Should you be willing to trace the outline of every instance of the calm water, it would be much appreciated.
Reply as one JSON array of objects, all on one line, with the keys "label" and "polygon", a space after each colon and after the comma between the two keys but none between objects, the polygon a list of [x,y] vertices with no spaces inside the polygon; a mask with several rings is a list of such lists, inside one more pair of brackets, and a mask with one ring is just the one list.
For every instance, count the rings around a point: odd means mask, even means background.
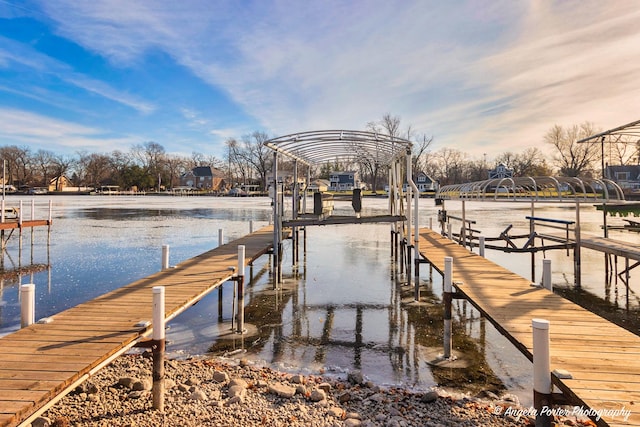
[{"label": "calm water", "polygon": [[[291,266],[291,242],[285,242],[284,283],[280,290],[271,290],[268,256],[259,259],[250,270],[251,282],[247,287],[245,321],[254,326],[251,336],[219,339],[231,329],[233,287],[226,283],[222,291],[223,310],[218,309],[219,292],[215,291],[170,323],[168,351],[180,357],[194,354],[239,355],[282,369],[340,374],[356,368],[377,383],[425,388],[438,384],[475,389],[505,390],[517,394],[526,405],[531,400],[531,364],[465,302],[457,300],[454,343],[467,369],[432,368],[426,363],[439,353],[442,342],[441,278],[435,273],[431,282],[426,265],[422,270],[422,304],[412,304],[412,290],[405,286],[390,257],[389,224],[308,227],[306,254],[301,251],[298,269]],[[162,244],[169,244],[172,265],[217,246],[218,230],[223,228],[226,242],[248,233],[250,219],[256,228],[267,224],[271,211],[269,198],[230,198],[147,196],[53,196],[54,207],[51,246],[47,249],[45,227],[24,234],[21,252],[17,235],[12,236],[3,262],[5,270],[23,269],[32,264],[51,267],[16,277],[7,275],[1,283],[0,332],[6,333],[19,328],[18,284],[36,283],[36,318],[47,317],[159,270]],[[637,316],[637,278],[632,277],[630,296],[622,283],[605,288],[603,254],[583,251],[583,285],[579,299],[592,302],[632,330]],[[466,202],[466,215],[485,236],[495,236],[512,223],[512,234],[528,233],[529,204]],[[573,260],[562,251],[546,252],[552,261],[554,285],[573,297]],[[487,257],[525,277],[531,277],[530,256],[487,251]],[[581,207],[582,232],[601,235],[602,213],[591,206]],[[535,215],[548,218],[575,220],[574,207],[567,205],[536,206]],[[388,204],[385,199],[365,199],[363,215],[385,213]],[[431,199],[422,201],[424,227],[438,212]],[[36,197],[36,218],[47,218],[48,198]],[[638,243],[638,234],[623,231],[611,232],[612,237]],[[447,202],[446,208],[451,215],[461,216],[461,202]],[[337,214],[352,214],[349,202],[338,202]],[[536,277],[541,278],[542,254],[538,254]],[[8,206],[20,199],[7,197]],[[618,217],[609,223],[623,223]],[[25,199],[25,212],[30,201]]]}]

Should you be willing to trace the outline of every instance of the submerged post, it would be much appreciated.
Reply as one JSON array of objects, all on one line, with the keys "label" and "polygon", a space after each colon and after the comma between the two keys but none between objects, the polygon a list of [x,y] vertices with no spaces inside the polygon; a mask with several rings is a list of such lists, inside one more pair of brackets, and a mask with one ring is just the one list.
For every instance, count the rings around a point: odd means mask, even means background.
[{"label": "submerged post", "polygon": [[162,245],[162,271],[169,269],[169,245],[165,244],[166,245]]},{"label": "submerged post", "polygon": [[450,359],[452,355],[452,269],[453,257],[445,257],[444,288],[443,296],[444,308],[444,352],[443,357],[446,359]]},{"label": "submerged post", "polygon": [[544,259],[543,262],[543,278],[542,283],[543,287],[553,292],[551,264],[551,260],[549,259]]},{"label": "submerged post", "polygon": [[35,284],[25,284],[20,286],[21,308],[21,327],[23,328],[29,326],[35,322]]},{"label": "submerged post", "polygon": [[533,357],[534,379],[534,408],[536,411],[536,416],[535,427],[551,427],[551,417],[552,387],[550,369],[549,328],[550,324],[548,320],[540,319],[532,319],[533,335]]},{"label": "submerged post", "polygon": [[237,330],[236,332],[240,334],[244,333],[244,273],[245,251],[245,245],[238,245],[238,264],[237,281],[238,285],[237,302],[238,309]]},{"label": "submerged post", "polygon": [[165,372],[164,365],[165,343],[165,290],[164,286],[156,286],[152,288],[153,298],[153,331],[152,335],[153,343],[152,348],[153,370],[152,376],[153,380],[152,392],[153,408],[161,412],[164,412],[164,382]]}]

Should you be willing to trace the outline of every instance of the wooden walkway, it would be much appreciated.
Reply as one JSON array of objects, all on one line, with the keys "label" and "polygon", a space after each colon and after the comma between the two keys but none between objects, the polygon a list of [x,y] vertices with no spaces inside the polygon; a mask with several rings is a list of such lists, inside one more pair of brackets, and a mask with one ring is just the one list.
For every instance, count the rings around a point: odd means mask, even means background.
[{"label": "wooden walkway", "polygon": [[581,247],[598,251],[613,255],[640,261],[640,246],[632,243],[608,238],[586,235],[581,235],[580,242]]},{"label": "wooden walkway", "polygon": [[623,416],[612,416],[605,413],[597,424],[615,426],[640,425],[640,337],[614,324],[545,289],[531,286],[531,282],[443,237],[438,233],[429,229],[421,229],[419,242],[421,255],[431,263],[441,274],[444,269],[444,257],[453,257],[453,279],[456,290],[466,298],[504,335],[527,357],[532,360],[532,332],[531,319],[537,318],[550,320],[550,338],[551,370],[560,369],[570,371],[573,379],[561,379],[552,374],[553,382],[573,405],[604,411],[625,409],[631,411],[631,415],[626,422]]},{"label": "wooden walkway", "polygon": [[16,220],[11,220],[9,219],[4,222],[0,222],[0,230],[20,229],[27,228],[32,228],[42,226],[48,226],[52,224],[49,220],[23,220],[21,223]]},{"label": "wooden walkway", "polygon": [[273,228],[269,226],[246,236],[178,264],[175,268],[159,272],[87,302],[53,316],[50,324],[35,324],[0,338],[0,426],[13,426],[30,422],[30,417],[39,413],[151,333],[151,326],[136,326],[141,322],[152,321],[152,287],[165,286],[165,315],[167,319],[172,319],[215,288],[229,280],[233,272],[228,267],[237,266],[237,245],[245,245],[245,265],[250,263],[268,251],[273,242]]}]

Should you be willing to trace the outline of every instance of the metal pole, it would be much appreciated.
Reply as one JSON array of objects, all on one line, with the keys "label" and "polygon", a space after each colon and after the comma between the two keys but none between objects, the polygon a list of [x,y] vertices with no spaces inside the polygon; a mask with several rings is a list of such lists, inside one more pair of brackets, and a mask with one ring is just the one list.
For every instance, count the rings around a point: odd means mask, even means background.
[{"label": "metal pole", "polygon": [[575,236],[574,261],[574,283],[577,288],[581,287],[581,244],[580,227],[581,229],[580,220],[580,202],[576,200],[576,210],[575,208],[576,216],[575,230],[574,232]]},{"label": "metal pole", "polygon": [[466,248],[466,230],[467,226],[466,219],[466,205],[465,200],[462,200],[462,226],[460,235],[460,239],[462,244],[462,246]]},{"label": "metal pole", "polygon": [[549,259],[544,259],[543,262],[543,282],[542,280],[543,287],[553,292],[551,264],[551,260]]},{"label": "metal pole", "polygon": [[153,381],[152,392],[153,408],[164,413],[164,383],[165,371],[164,366],[165,344],[165,288],[162,286],[156,286],[152,288],[153,298],[153,330],[152,334],[153,344],[152,348],[153,370]]},{"label": "metal pole", "polygon": [[550,324],[548,320],[540,319],[532,319],[533,335],[533,353],[534,383],[534,408],[536,411],[536,416],[535,427],[551,427],[551,419],[552,387],[550,369],[550,351],[549,328]]},{"label": "metal pole", "polygon": [[238,263],[237,276],[238,288],[237,299],[238,313],[237,328],[236,332],[239,334],[244,334],[244,279],[245,257],[245,245],[238,245]]},{"label": "metal pole", "polygon": [[450,359],[452,354],[452,269],[453,257],[445,257],[444,260],[445,264],[444,283],[443,301],[444,303],[444,359]]},{"label": "metal pole", "polygon": [[169,245],[165,244],[166,245],[162,245],[162,271],[167,270],[169,267]]},{"label": "metal pole", "polygon": [[279,201],[278,192],[278,159],[277,152],[273,152],[273,186],[272,184],[273,191],[273,235],[273,288],[276,289],[279,282],[279,258],[280,236],[278,227],[280,223],[279,218],[279,210],[278,205]]},{"label": "metal pole", "polygon": [[21,310],[21,327],[23,328],[29,326],[35,322],[35,284],[25,284],[20,286]]}]

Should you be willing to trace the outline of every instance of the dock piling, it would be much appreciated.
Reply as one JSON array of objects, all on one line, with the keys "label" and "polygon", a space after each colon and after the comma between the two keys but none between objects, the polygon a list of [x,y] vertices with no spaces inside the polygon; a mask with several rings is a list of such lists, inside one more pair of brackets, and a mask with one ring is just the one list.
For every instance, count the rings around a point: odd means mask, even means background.
[{"label": "dock piling", "polygon": [[542,283],[543,287],[551,291],[553,291],[552,279],[551,270],[551,260],[549,259],[544,259],[543,262],[543,278]]},{"label": "dock piling", "polygon": [[237,281],[237,289],[238,287],[237,298],[238,316],[237,323],[237,334],[244,334],[244,279],[245,245],[238,245],[238,258]]},{"label": "dock piling", "polygon": [[443,357],[446,359],[450,359],[452,355],[452,271],[453,257],[445,257],[444,286],[443,298],[444,306],[444,352]]},{"label": "dock piling", "polygon": [[35,322],[35,284],[31,283],[32,284],[25,284],[20,286],[21,308],[21,327],[23,328],[29,326]]},{"label": "dock piling", "polygon": [[153,379],[152,392],[153,408],[164,413],[164,383],[165,371],[164,366],[165,344],[165,290],[164,286],[156,286],[152,288],[153,296],[153,331],[152,335],[153,343],[152,348],[153,370]]},{"label": "dock piling", "polygon": [[223,229],[218,229],[218,246],[222,246],[224,243],[224,236]]},{"label": "dock piling", "polygon": [[479,236],[479,254],[481,257],[485,257],[485,237],[483,236]]},{"label": "dock piling", "polygon": [[162,271],[169,269],[169,245],[165,244],[166,245],[162,245]]},{"label": "dock piling", "polygon": [[550,346],[549,331],[550,321],[543,319],[532,319],[533,335],[533,362],[534,376],[533,380],[534,384],[534,408],[536,411],[536,416],[535,427],[551,427],[551,422],[552,386],[550,368]]}]

